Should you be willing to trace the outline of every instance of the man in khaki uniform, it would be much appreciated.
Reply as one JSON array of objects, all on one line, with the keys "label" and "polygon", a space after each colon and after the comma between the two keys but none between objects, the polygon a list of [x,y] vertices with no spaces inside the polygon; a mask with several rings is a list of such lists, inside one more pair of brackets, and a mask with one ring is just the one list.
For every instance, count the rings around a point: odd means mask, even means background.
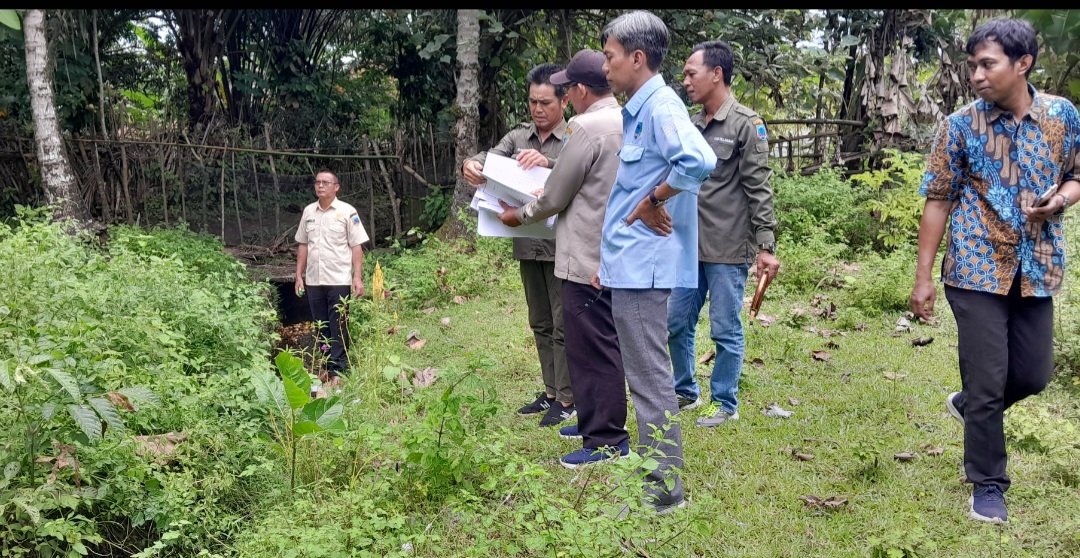
[{"label": "man in khaki uniform", "polygon": [[364,295],[362,275],[363,245],[369,238],[354,206],[335,198],[340,186],[336,175],[325,171],[317,174],[314,188],[318,199],[304,209],[295,239],[299,243],[296,269],[295,290],[297,297],[304,296],[306,290],[313,318],[320,325],[317,342],[329,345],[328,374],[328,387],[337,387],[341,381],[339,376],[347,367],[346,351],[348,347],[349,337],[338,309],[340,304],[351,295],[357,297]]},{"label": "man in khaki uniform", "polygon": [[685,64],[683,84],[692,101],[704,107],[691,118],[718,157],[716,167],[701,187],[698,197],[698,236],[699,284],[697,288],[675,288],[669,300],[669,348],[673,364],[675,388],[681,410],[701,406],[699,388],[694,379],[696,325],[707,294],[710,298],[710,325],[716,353],[710,385],[711,401],[695,424],[701,427],[713,427],[738,418],[736,395],[743,361],[744,341],[741,312],[747,275],[752,261],[758,274],[765,273],[775,276],[780,264],[775,256],[773,193],[769,181],[767,132],[763,119],[755,112],[739,103],[730,91],[734,59],[729,45],[720,40],[696,44]]},{"label": "man in khaki uniform", "polygon": [[603,73],[605,58],[603,52],[585,49],[578,52],[563,71],[550,77],[553,84],[566,86],[568,98],[577,114],[566,126],[562,153],[547,180],[542,195],[521,208],[511,208],[505,204],[500,219],[509,226],[536,223],[557,213],[555,275],[562,280],[563,322],[566,334],[566,353],[579,423],[561,428],[560,435],[570,438],[582,438],[583,447],[617,446],[628,440],[625,424],[626,416],[625,377],[611,310],[611,291],[597,289],[591,285],[591,278],[600,264],[600,238],[609,195],[619,167],[618,153],[622,143],[623,125],[621,107],[614,97]]},{"label": "man in khaki uniform", "polygon": [[[524,415],[544,413],[540,426],[552,426],[576,415],[566,359],[562,318],[561,281],[554,273],[555,241],[529,238],[513,238],[513,257],[518,260],[529,313],[529,321],[537,347],[545,389],[535,400],[519,409],[518,413]],[[564,116],[566,106],[565,87],[550,84],[550,76],[563,68],[553,64],[542,64],[533,68],[527,75],[529,86],[529,105],[533,123],[523,123],[506,134],[494,148],[471,157],[463,163],[462,172],[467,181],[475,187],[486,181],[481,172],[488,152],[516,158],[521,166],[527,170],[536,166],[551,168],[559,156],[566,127]]]}]

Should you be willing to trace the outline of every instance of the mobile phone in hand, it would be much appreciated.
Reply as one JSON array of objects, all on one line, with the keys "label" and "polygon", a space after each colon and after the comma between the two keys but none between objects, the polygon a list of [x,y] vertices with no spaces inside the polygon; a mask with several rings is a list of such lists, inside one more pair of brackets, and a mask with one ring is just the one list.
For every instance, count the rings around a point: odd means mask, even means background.
[{"label": "mobile phone in hand", "polygon": [[1047,190],[1037,197],[1032,207],[1040,207],[1046,204],[1053,196],[1057,192],[1058,188],[1058,184],[1054,184],[1047,189]]}]

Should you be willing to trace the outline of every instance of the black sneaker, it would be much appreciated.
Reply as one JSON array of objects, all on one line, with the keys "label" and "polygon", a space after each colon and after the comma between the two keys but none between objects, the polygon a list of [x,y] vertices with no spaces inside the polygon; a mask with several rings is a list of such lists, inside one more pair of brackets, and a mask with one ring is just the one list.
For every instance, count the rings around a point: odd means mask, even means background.
[{"label": "black sneaker", "polygon": [[530,415],[542,413],[550,408],[555,401],[554,397],[549,399],[545,392],[541,392],[537,399],[531,403],[520,408],[517,412],[522,415]]},{"label": "black sneaker", "polygon": [[576,416],[576,407],[572,403],[569,407],[565,407],[560,403],[552,403],[540,422],[539,426],[542,427],[554,426]]}]

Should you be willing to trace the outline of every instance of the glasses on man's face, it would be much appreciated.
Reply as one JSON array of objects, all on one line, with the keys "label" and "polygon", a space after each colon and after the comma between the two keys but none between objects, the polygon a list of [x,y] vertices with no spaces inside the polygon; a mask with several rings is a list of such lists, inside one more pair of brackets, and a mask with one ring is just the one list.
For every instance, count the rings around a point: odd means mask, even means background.
[{"label": "glasses on man's face", "polygon": [[325,185],[326,186],[336,184],[336,182],[324,180],[317,180],[313,183],[317,186]]}]

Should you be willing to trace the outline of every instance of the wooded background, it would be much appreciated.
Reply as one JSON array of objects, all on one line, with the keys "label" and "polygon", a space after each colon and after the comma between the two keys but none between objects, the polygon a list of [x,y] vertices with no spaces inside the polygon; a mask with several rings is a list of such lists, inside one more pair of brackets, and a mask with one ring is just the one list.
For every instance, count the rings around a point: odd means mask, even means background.
[{"label": "wooded background", "polygon": [[[375,245],[386,245],[414,230],[435,231],[451,211],[464,135],[457,125],[466,108],[460,104],[461,54],[476,56],[476,76],[467,85],[476,91],[476,150],[489,148],[512,126],[528,119],[524,74],[540,62],[565,63],[579,48],[598,48],[600,30],[619,10],[58,10],[45,14],[57,116],[83,205],[92,218],[105,223],[187,223],[193,229],[220,235],[228,244],[288,244],[300,209],[313,199],[311,178],[322,168],[339,174],[342,198],[358,207]],[[1075,100],[1080,96],[1079,56],[1080,16],[1069,10],[771,10],[656,10],[672,30],[672,45],[661,72],[681,95],[681,67],[694,43],[717,38],[731,43],[736,55],[734,93],[767,119],[776,167],[806,174],[829,164],[854,173],[874,166],[884,147],[927,151],[935,122],[973,98],[966,76],[964,41],[978,23],[1002,14],[1029,18],[1040,32],[1043,49],[1031,80],[1039,89]],[[35,151],[25,39],[21,32],[0,25],[0,217],[12,215],[16,204],[40,205],[45,198]]]}]

